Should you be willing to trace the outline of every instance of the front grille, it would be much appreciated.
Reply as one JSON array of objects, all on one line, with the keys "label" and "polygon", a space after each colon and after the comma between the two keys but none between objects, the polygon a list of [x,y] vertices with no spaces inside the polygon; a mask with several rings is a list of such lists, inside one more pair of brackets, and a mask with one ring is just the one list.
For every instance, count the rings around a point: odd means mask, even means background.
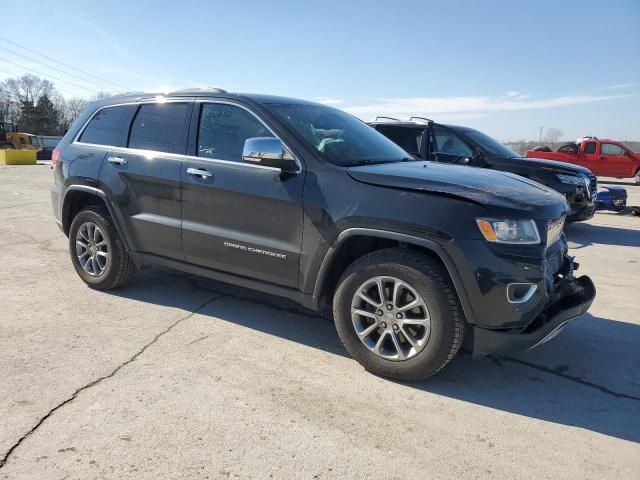
[{"label": "front grille", "polygon": [[558,241],[562,233],[565,220],[565,217],[564,217],[548,223],[547,234],[547,246],[551,246],[557,241]]}]

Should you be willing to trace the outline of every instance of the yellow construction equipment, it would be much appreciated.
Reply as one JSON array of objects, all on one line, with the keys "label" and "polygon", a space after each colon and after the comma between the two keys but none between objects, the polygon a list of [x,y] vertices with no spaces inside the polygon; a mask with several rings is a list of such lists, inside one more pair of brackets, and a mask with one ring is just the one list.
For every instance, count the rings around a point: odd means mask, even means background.
[{"label": "yellow construction equipment", "polygon": [[14,149],[19,150],[35,150],[36,152],[42,150],[42,146],[37,143],[37,137],[31,134],[19,132],[6,132],[4,136],[6,137],[5,142],[11,143]]},{"label": "yellow construction equipment", "polygon": [[42,147],[37,140],[36,136],[31,134],[19,132],[11,131],[10,125],[3,122],[0,129],[0,164],[7,165],[24,165],[37,163],[37,152],[41,151]]},{"label": "yellow construction equipment", "polygon": [[0,165],[33,165],[37,164],[37,152],[33,150],[0,149]]}]

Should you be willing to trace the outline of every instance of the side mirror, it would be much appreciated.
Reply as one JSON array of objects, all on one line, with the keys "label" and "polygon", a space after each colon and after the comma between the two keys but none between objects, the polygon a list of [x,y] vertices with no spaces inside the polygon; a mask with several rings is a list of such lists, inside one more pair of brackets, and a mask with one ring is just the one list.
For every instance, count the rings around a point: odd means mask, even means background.
[{"label": "side mirror", "polygon": [[243,161],[258,165],[269,167],[278,168],[283,172],[292,173],[298,172],[298,165],[293,156],[284,146],[279,139],[272,137],[256,137],[252,138],[248,138],[245,142],[242,155]]}]

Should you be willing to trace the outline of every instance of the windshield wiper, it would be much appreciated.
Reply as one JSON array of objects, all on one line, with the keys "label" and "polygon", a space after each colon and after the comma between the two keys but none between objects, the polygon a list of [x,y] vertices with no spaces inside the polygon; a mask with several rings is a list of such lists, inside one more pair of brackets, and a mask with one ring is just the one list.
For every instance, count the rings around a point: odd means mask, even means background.
[{"label": "windshield wiper", "polygon": [[395,163],[415,161],[420,161],[414,157],[405,157],[398,159],[379,159],[375,160],[371,159],[363,159],[355,161],[353,165],[355,166],[368,165],[384,164],[391,163]]}]

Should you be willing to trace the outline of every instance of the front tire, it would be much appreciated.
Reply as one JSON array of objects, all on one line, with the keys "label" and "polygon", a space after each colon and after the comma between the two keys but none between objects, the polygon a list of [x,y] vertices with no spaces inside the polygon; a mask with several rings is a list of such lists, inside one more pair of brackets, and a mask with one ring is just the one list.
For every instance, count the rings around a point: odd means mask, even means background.
[{"label": "front tire", "polygon": [[634,178],[636,185],[640,185],[640,170],[638,170]]},{"label": "front tire", "polygon": [[105,290],[116,288],[128,282],[135,272],[136,268],[134,263],[127,252],[113,221],[106,208],[99,206],[90,206],[79,212],[75,217],[71,225],[69,233],[69,247],[71,259],[74,267],[81,279],[91,288]]},{"label": "front tire", "polygon": [[414,381],[423,380],[435,374],[449,362],[459,350],[464,337],[465,323],[458,300],[446,272],[440,264],[426,255],[407,249],[396,248],[380,250],[364,256],[354,262],[342,275],[333,302],[333,310],[337,331],[347,351],[367,370],[375,374],[403,381]]}]

